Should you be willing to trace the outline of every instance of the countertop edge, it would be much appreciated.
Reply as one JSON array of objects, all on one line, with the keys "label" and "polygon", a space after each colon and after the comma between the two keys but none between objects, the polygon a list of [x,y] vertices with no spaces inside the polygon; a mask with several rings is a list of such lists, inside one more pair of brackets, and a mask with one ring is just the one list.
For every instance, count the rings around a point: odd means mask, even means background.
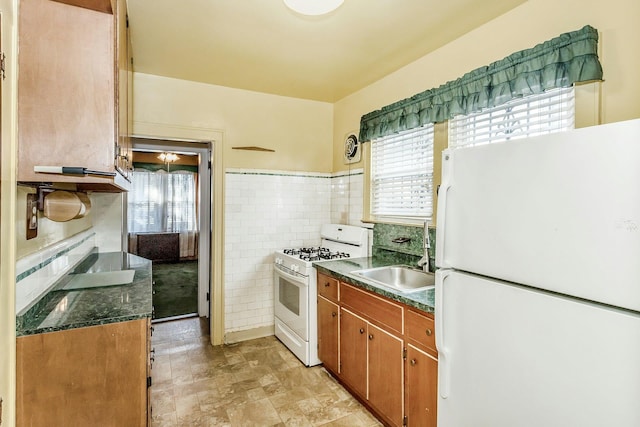
[{"label": "countertop edge", "polygon": [[57,326],[46,327],[21,331],[16,331],[16,338],[33,335],[77,329],[88,327],[98,326],[110,324],[144,319],[153,317],[151,313],[146,314],[142,314],[129,316],[117,317],[105,319],[97,319],[94,321],[80,322],[73,324],[68,324]]}]

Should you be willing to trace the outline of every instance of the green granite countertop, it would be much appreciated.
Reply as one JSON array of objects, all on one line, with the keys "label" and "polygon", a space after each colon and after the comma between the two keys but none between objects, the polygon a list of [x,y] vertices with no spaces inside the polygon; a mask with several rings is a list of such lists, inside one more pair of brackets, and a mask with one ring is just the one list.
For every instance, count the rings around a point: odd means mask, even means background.
[{"label": "green granite countertop", "polygon": [[349,258],[336,260],[315,262],[313,264],[317,271],[324,274],[330,275],[342,281],[415,308],[428,313],[433,313],[435,307],[434,288],[421,291],[406,293],[389,289],[383,289],[373,285],[363,277],[351,274],[352,271],[363,269],[382,267],[392,265],[408,265],[399,258],[376,256],[372,257],[358,258]]},{"label": "green granite countertop", "polygon": [[[152,316],[152,261],[124,252],[110,252],[106,253],[92,252],[79,263],[66,275],[56,282],[48,293],[16,316],[16,336],[22,336],[139,319]],[[75,289],[64,289],[77,275],[85,273],[102,273],[115,272],[124,270],[134,270],[133,281],[128,284]],[[90,282],[92,276],[86,276],[85,283]]]}]

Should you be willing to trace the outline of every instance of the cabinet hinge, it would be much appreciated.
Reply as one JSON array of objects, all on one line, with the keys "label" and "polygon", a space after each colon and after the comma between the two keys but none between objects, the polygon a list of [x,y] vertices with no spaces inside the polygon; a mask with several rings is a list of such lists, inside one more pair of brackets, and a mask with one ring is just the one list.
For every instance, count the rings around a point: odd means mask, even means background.
[{"label": "cabinet hinge", "polygon": [[408,425],[408,417],[405,415],[403,418],[403,424],[401,425],[406,426]]},{"label": "cabinet hinge", "polygon": [[129,22],[128,13],[126,16],[126,21],[125,19],[126,23],[126,28],[129,28]]},{"label": "cabinet hinge", "polygon": [[0,75],[3,81],[6,77],[6,57],[4,53],[2,53],[4,52],[0,53]]},{"label": "cabinet hinge", "polygon": [[206,301],[209,301],[210,299],[210,294],[208,291],[206,294]]},{"label": "cabinet hinge", "polygon": [[152,383],[152,380],[150,376],[148,376],[147,379],[147,388],[151,387]]},{"label": "cabinet hinge", "polygon": [[405,348],[403,348],[403,360],[406,360],[407,358],[407,349]]}]

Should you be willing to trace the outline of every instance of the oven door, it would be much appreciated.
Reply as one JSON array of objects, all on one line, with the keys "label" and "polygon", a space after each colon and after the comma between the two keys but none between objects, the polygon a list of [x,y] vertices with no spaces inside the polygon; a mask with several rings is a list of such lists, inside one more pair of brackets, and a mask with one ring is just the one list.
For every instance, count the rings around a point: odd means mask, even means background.
[{"label": "oven door", "polygon": [[275,306],[274,308],[275,316],[304,341],[308,341],[309,336],[308,331],[309,294],[308,278],[285,271],[282,266],[276,265],[274,269],[275,273],[274,288],[274,294]]}]

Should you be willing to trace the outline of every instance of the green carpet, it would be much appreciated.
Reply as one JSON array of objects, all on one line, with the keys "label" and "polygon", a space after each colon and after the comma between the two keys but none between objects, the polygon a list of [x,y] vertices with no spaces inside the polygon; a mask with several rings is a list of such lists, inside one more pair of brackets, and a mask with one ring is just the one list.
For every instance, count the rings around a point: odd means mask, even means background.
[{"label": "green carpet", "polygon": [[155,312],[154,318],[158,319],[188,314],[198,313],[198,261],[186,261],[178,263],[154,263],[152,268],[154,284],[153,289],[154,290],[153,301]]}]

